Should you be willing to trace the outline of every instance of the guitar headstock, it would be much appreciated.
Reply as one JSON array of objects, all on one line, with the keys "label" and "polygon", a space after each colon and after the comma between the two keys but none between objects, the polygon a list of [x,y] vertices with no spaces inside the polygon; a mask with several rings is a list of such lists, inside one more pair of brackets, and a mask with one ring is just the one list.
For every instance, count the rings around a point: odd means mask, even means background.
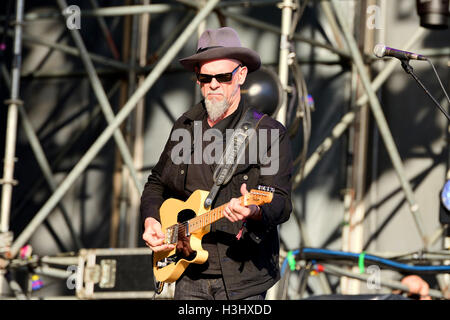
[{"label": "guitar headstock", "polygon": [[247,206],[252,204],[256,205],[260,205],[265,203],[269,203],[271,202],[273,198],[273,194],[275,190],[274,188],[263,186],[258,186],[258,189],[253,189],[248,193],[244,196],[244,205]]}]

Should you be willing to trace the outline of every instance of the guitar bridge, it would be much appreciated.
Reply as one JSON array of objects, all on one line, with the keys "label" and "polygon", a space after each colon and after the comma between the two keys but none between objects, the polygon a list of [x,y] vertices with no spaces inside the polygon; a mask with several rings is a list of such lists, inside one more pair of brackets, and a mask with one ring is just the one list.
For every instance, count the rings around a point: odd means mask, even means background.
[{"label": "guitar bridge", "polygon": [[157,262],[156,266],[159,268],[163,268],[172,263],[176,262],[176,259],[172,257],[167,257],[163,259],[158,261]]},{"label": "guitar bridge", "polygon": [[166,229],[165,244],[176,244],[178,241],[178,229],[179,225],[177,224],[171,226]]}]

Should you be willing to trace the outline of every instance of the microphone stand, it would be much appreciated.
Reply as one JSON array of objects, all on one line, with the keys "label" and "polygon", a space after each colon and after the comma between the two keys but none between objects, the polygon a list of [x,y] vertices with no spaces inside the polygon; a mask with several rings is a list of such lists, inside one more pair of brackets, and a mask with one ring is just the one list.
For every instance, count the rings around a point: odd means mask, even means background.
[{"label": "microphone stand", "polygon": [[401,64],[406,73],[410,74],[414,79],[423,89],[437,106],[441,111],[447,118],[450,122],[450,116],[436,100],[429,91],[418,78],[414,71],[412,67],[409,63],[409,59],[399,59],[401,60]]}]

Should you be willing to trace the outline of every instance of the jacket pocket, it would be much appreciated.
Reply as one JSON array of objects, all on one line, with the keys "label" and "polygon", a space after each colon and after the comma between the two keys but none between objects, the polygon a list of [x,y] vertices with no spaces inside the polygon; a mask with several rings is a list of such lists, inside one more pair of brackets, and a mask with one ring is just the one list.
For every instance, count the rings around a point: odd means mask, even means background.
[{"label": "jacket pocket", "polygon": [[256,189],[258,185],[258,181],[260,169],[258,165],[248,164],[246,165],[238,166],[235,174],[232,179],[233,193],[240,195],[240,187],[244,182],[247,186],[247,190]]},{"label": "jacket pocket", "polygon": [[187,165],[183,163],[178,165],[172,162],[170,156],[168,157],[161,175],[161,182],[165,185],[173,192],[178,196],[184,194],[184,187],[185,179],[187,172]]}]

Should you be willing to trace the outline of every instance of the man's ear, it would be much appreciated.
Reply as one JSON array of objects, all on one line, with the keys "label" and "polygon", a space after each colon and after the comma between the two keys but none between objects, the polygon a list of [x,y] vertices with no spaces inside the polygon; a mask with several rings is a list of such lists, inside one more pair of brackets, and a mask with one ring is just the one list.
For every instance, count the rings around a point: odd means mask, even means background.
[{"label": "man's ear", "polygon": [[243,85],[246,79],[246,77],[248,73],[248,68],[245,66],[243,66],[239,71],[239,85]]}]

